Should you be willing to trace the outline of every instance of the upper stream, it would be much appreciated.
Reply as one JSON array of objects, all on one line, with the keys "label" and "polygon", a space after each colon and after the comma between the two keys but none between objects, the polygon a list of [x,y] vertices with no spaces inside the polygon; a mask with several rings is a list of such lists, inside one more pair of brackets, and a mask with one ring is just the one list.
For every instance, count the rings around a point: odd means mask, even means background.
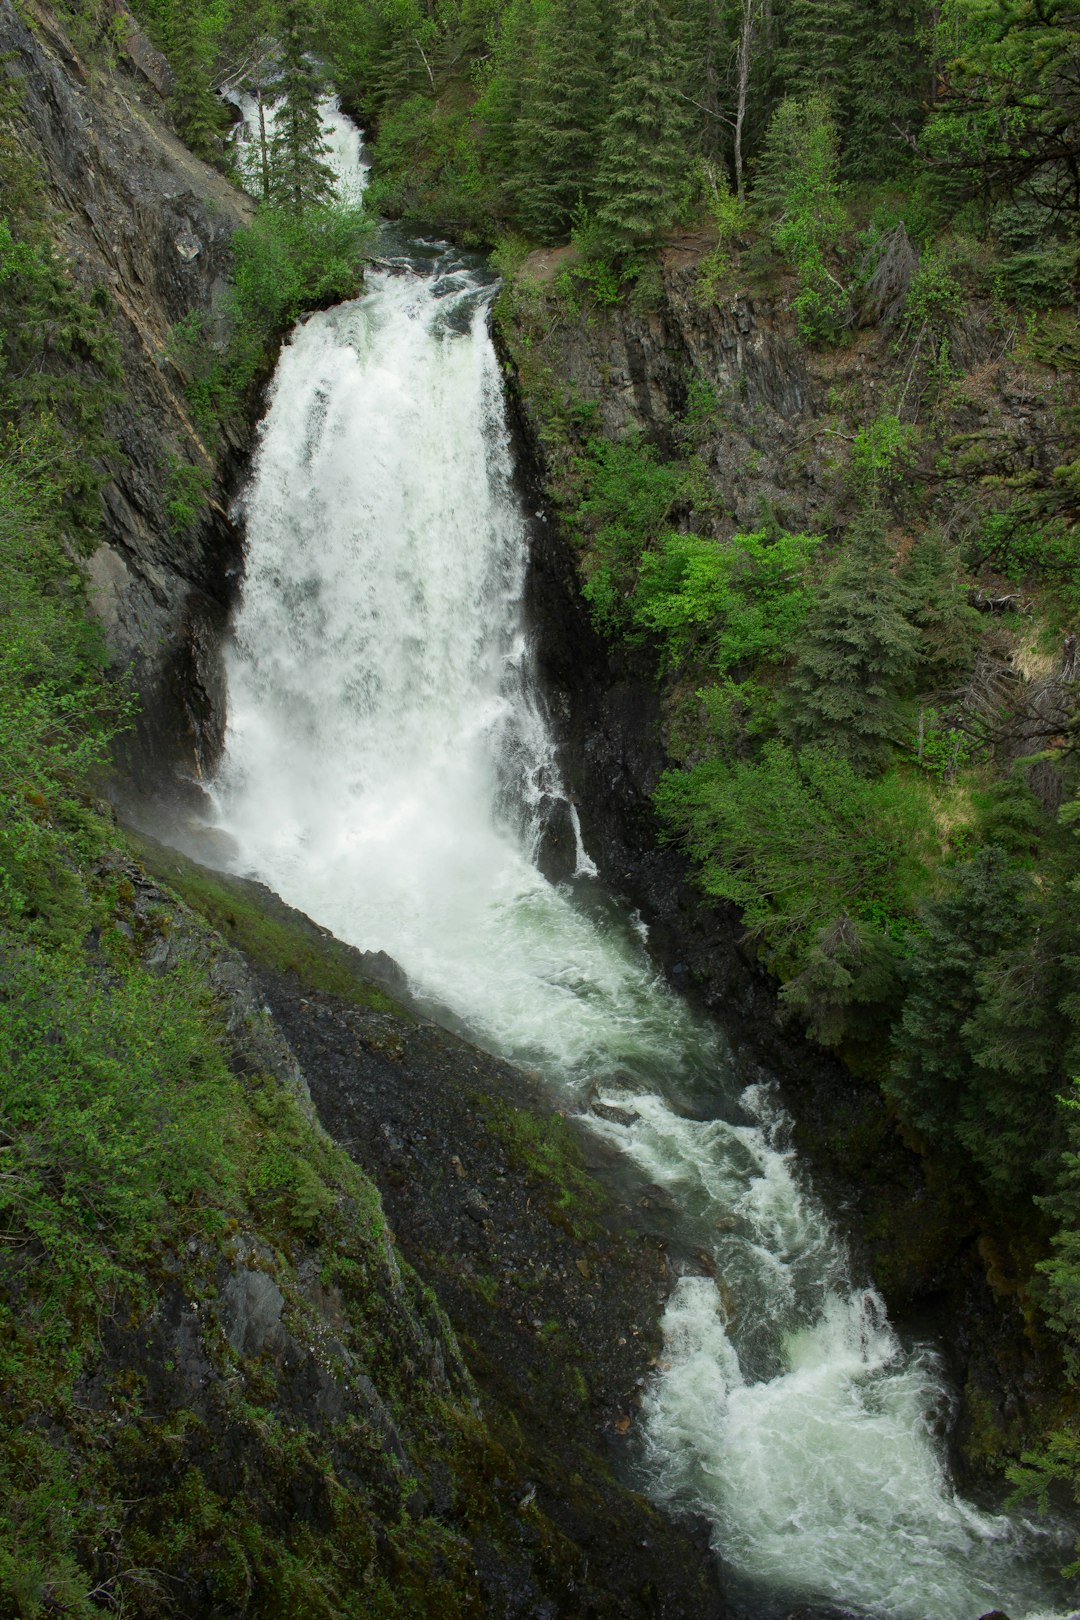
[{"label": "upper stream", "polygon": [[1066,1551],[1043,1530],[963,1501],[951,1486],[943,1449],[950,1403],[932,1347],[901,1344],[874,1289],[852,1276],[844,1246],[790,1155],[783,1115],[769,1086],[743,1087],[722,1034],[693,1015],[656,974],[636,923],[604,894],[583,848],[574,881],[553,886],[534,864],[546,806],[560,793],[557,758],[533,680],[521,602],[527,564],[526,527],[515,496],[499,369],[486,326],[492,282],[481,265],[438,243],[395,247],[391,236],[362,298],[304,321],[281,357],[246,500],[247,567],[228,660],[230,729],[215,792],[220,822],[240,846],[238,865],[349,942],[394,956],[416,989],[492,1050],[545,1071],[554,1091],[677,1201],[680,1239],[713,1257],[716,1275],[684,1275],[664,1311],[665,1355],[648,1391],[641,1420],[641,1468],[656,1499],[707,1515],[745,1616],[777,1615],[795,1600],[829,1602],[880,1620],[972,1620],[997,1607],[1018,1619],[1065,1610],[1053,1573]]}]

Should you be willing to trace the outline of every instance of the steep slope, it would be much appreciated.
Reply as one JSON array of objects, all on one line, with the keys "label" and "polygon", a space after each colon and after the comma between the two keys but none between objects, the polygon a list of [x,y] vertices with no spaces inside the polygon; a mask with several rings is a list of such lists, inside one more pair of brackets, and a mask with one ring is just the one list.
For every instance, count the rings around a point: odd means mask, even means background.
[{"label": "steep slope", "polygon": [[238,543],[227,510],[243,436],[211,452],[193,421],[172,336],[180,322],[206,318],[222,349],[228,336],[226,302],[233,232],[253,217],[250,200],[176,140],[160,117],[168,70],[121,7],[116,14],[118,32],[129,44],[115,70],[80,57],[48,8],[31,2],[21,9],[7,0],[0,7],[0,46],[7,78],[18,99],[16,117],[46,196],[56,241],[79,287],[105,300],[119,346],[122,383],[104,424],[114,447],[107,457],[102,540],[87,565],[92,594],[117,668],[131,667],[143,710],[130,764],[149,780],[180,757],[195,774],[214,751],[221,721],[217,646],[225,621],[229,578],[239,567]]}]

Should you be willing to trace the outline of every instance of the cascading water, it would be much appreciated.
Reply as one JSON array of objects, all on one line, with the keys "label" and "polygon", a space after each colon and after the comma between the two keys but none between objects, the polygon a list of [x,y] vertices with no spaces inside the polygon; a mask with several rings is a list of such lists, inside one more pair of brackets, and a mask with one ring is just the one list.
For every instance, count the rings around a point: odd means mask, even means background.
[{"label": "cascading water", "polygon": [[722,1037],[691,1015],[652,970],[633,924],[587,878],[555,887],[534,865],[543,807],[561,792],[552,744],[532,685],[520,604],[527,559],[525,528],[515,501],[498,368],[485,324],[490,283],[480,268],[437,245],[413,245],[409,263],[369,277],[366,297],[304,322],[282,357],[246,503],[247,573],[229,658],[229,733],[216,791],[220,820],[242,851],[237,864],[350,942],[394,955],[417,988],[495,1051],[542,1068],[591,1125],[677,1198],[686,1250],[708,1250],[716,1276],[685,1275],[664,1312],[665,1356],[646,1397],[643,1464],[657,1498],[707,1515],[747,1616],[776,1614],[791,1599],[835,1601],[855,1613],[906,1620],[971,1620],[999,1606],[1019,1620],[1064,1604],[1049,1573],[1064,1553],[1044,1532],[960,1501],[949,1484],[938,1434],[948,1401],[932,1352],[900,1345],[874,1292],[853,1287],[843,1246],[791,1162],[781,1113],[767,1086],[742,1089]]}]

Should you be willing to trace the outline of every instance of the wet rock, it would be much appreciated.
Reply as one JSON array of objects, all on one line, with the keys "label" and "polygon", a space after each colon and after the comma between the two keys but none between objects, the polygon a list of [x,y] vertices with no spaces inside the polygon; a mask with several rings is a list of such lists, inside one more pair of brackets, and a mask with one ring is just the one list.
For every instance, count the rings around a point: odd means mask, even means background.
[{"label": "wet rock", "polygon": [[287,1339],[281,1320],[285,1297],[271,1278],[262,1272],[243,1270],[229,1279],[222,1291],[219,1304],[219,1317],[223,1331],[230,1345],[238,1354],[257,1356],[266,1351],[274,1353],[284,1349]]},{"label": "wet rock", "polygon": [[548,801],[544,812],[543,829],[537,857],[537,865],[544,876],[554,883],[567,881],[574,876],[577,864],[578,849],[571,804],[566,800],[553,798]]}]

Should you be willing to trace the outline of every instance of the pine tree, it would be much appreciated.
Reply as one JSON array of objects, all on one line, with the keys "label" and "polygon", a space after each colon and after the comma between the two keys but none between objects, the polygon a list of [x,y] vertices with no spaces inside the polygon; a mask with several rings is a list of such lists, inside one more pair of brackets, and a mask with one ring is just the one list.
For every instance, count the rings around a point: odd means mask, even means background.
[{"label": "pine tree", "polygon": [[282,18],[282,72],[279,86],[285,98],[277,115],[271,154],[270,192],[273,200],[298,215],[330,198],[335,176],[325,160],[327,148],[323,135],[316,77],[306,57],[308,40],[307,23],[297,0],[288,0]]},{"label": "pine tree", "polygon": [[908,589],[894,571],[883,532],[868,521],[851,537],[842,559],[824,585],[809,614],[796,653],[796,663],[781,707],[781,730],[797,746],[831,744],[859,768],[870,770],[885,764],[905,731],[908,696],[921,650],[918,632],[909,621],[913,603]]},{"label": "pine tree", "polygon": [[610,110],[604,132],[596,184],[597,219],[614,246],[624,246],[658,237],[673,221],[686,168],[685,134],[687,121],[680,95],[679,48],[680,42],[670,10],[659,0],[617,0],[614,12],[615,27]]},{"label": "pine tree", "polygon": [[544,17],[536,44],[532,71],[525,85],[524,111],[515,129],[517,216],[530,233],[545,241],[567,236],[576,210],[593,202],[597,156],[607,107],[607,79],[603,54],[608,9],[603,0],[555,0]]}]

